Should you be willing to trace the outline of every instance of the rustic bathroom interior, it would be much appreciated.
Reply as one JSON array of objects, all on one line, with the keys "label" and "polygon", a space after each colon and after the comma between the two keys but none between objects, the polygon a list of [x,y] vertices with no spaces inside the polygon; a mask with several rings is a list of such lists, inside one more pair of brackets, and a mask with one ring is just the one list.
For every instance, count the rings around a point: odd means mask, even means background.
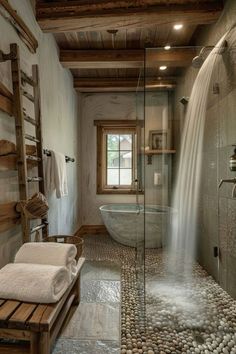
[{"label": "rustic bathroom interior", "polygon": [[94,0],[0,0],[0,354],[134,354],[166,354],[171,353],[236,354],[236,5],[235,0],[150,0],[146,1]]}]

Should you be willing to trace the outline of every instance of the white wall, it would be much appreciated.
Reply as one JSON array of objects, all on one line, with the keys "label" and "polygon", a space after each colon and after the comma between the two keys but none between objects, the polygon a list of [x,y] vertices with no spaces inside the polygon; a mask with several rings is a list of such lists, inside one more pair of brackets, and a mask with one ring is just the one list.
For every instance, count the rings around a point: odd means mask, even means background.
[{"label": "white wall", "polygon": [[[49,217],[50,227],[50,234],[71,234],[78,228],[79,208],[78,210],[79,190],[79,175],[78,171],[79,155],[78,124],[78,101],[77,96],[73,88],[73,81],[70,72],[62,68],[58,59],[58,49],[55,41],[52,35],[42,33],[35,20],[32,7],[29,0],[11,0],[10,3],[19,13],[39,41],[39,47],[36,54],[31,54],[27,48],[19,38],[12,26],[4,19],[0,15],[0,49],[5,52],[9,52],[9,44],[14,42],[18,44],[20,48],[20,52],[22,69],[29,74],[31,74],[31,65],[35,63],[39,63],[41,94],[42,126],[44,147],[56,150],[68,155],[75,157],[76,162],[67,164],[69,191],[69,196],[59,200],[57,200],[53,194],[49,199],[50,207]],[[9,231],[0,234],[0,266],[2,266],[11,260],[21,241],[21,228],[17,227]],[[0,172],[0,203],[11,201],[17,201],[19,197],[18,192],[17,172]],[[5,114],[0,111],[0,139],[7,139],[14,142],[15,138],[14,119]],[[10,63],[0,63],[0,81],[11,89]],[[28,105],[27,109],[32,109]]]},{"label": "white wall", "polygon": [[135,95],[127,93],[128,94],[87,94],[81,95],[80,105],[82,110],[81,123],[81,187],[82,195],[81,202],[82,220],[81,218],[82,225],[97,225],[102,223],[99,211],[99,206],[109,203],[135,202],[135,195],[96,195],[96,128],[94,125],[94,120],[129,119],[136,119]]},{"label": "white wall", "polygon": [[[141,94],[137,100],[135,93],[102,93],[100,94],[85,94],[81,95],[80,103],[81,109],[81,150],[81,187],[82,193],[80,211],[81,209],[81,221],[82,225],[97,225],[102,224],[102,222],[99,210],[99,206],[109,203],[135,203],[136,199],[136,195],[112,195],[96,194],[96,128],[94,125],[94,120],[109,120],[113,119],[118,120],[136,119],[137,116],[140,120],[144,118],[144,109]],[[149,130],[154,130],[161,129],[163,120],[166,115],[166,110],[168,106],[167,93],[151,93],[147,98],[146,103],[145,144],[148,145],[148,134]],[[153,157],[153,165],[147,167],[145,158],[146,173],[147,177],[146,182],[147,202],[155,204],[163,202],[163,195],[167,203],[168,175],[166,177],[166,181],[164,185],[160,187],[153,187],[153,172],[161,170],[163,160]]]}]

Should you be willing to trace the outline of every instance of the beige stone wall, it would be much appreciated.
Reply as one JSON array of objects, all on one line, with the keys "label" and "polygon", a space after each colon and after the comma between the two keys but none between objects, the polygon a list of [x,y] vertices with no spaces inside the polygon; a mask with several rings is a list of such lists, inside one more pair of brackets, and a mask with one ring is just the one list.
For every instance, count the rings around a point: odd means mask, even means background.
[{"label": "beige stone wall", "polygon": [[[219,61],[214,70],[210,87],[206,119],[203,152],[203,162],[202,181],[200,193],[199,214],[199,220],[198,229],[199,233],[198,244],[198,257],[200,262],[207,270],[232,296],[236,298],[236,253],[235,249],[236,241],[236,200],[231,197],[232,185],[224,185],[219,191],[218,184],[221,178],[231,178],[236,176],[235,172],[230,172],[228,165],[229,158],[233,151],[232,144],[236,144],[236,63],[235,59],[236,47],[236,29],[232,29],[227,38],[229,48]],[[234,26],[236,18],[236,1],[230,0],[226,2],[224,13],[216,24],[203,29],[197,39],[197,45],[215,45],[224,34]],[[189,96],[197,73],[196,69],[191,67],[186,70],[185,75],[179,80],[179,84],[175,95],[175,106],[174,125],[175,129],[176,145],[178,145],[181,129],[184,119],[184,107],[179,103],[179,99],[183,96]],[[213,249],[214,245],[220,247],[221,257],[218,263],[218,259],[213,257]],[[219,83],[219,94],[213,94],[213,85]]]}]

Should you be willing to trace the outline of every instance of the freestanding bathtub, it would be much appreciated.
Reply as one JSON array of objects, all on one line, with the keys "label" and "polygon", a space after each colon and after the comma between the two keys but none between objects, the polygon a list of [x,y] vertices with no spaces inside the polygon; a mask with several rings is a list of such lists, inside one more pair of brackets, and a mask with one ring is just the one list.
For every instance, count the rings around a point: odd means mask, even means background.
[{"label": "freestanding bathtub", "polygon": [[143,205],[129,204],[110,204],[108,205],[104,205],[99,208],[100,209],[103,221],[109,233],[113,239],[122,244],[127,246],[136,247],[145,240],[145,248],[159,248],[166,244],[166,240],[169,220],[170,218],[170,208],[168,207],[156,206],[152,205],[144,207]]}]

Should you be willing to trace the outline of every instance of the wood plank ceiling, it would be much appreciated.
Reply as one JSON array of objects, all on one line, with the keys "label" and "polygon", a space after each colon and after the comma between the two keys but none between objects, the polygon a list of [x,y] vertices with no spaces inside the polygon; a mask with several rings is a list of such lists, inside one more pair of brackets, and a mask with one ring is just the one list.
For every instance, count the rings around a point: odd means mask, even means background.
[{"label": "wood plank ceiling", "polygon": [[[115,0],[111,1],[105,0],[38,0],[36,6],[37,20],[43,31],[53,33],[60,48],[60,58],[63,66],[70,68],[75,80],[75,86],[79,92],[93,92],[114,90],[115,91],[135,90],[144,61],[144,48],[150,48],[163,47],[168,44],[173,47],[194,45],[193,37],[198,33],[199,27],[216,22],[223,9],[223,0]],[[195,54],[193,50],[181,49],[174,51],[151,51],[148,60],[151,64],[146,71],[154,87],[154,79],[160,76],[165,77],[169,87],[170,79],[181,73],[182,67],[189,65]],[[172,26],[177,23],[183,23],[183,28],[177,32]],[[169,65],[165,73],[160,73],[159,65]]]}]

